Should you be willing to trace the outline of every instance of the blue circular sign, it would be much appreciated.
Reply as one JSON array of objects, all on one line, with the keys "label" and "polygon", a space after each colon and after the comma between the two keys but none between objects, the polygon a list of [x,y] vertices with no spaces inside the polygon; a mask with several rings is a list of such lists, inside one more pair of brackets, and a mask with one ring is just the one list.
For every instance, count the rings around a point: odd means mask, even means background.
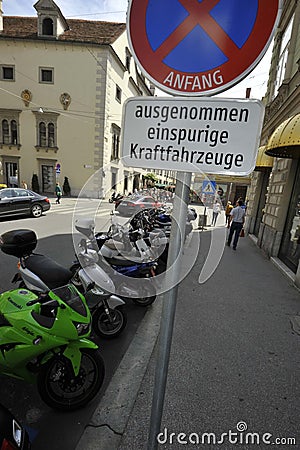
[{"label": "blue circular sign", "polygon": [[266,50],[271,40],[273,31],[278,15],[280,0],[131,0],[127,17],[127,27],[131,49],[138,63],[149,78],[160,88],[168,92],[192,95],[200,95],[209,92],[214,93],[224,90],[244,78],[259,62]]}]

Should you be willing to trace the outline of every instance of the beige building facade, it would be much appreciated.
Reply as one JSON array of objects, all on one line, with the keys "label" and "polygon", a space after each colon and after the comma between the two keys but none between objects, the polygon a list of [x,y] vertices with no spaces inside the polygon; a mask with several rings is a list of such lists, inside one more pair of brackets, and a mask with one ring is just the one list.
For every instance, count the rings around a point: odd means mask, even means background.
[{"label": "beige building facade", "polygon": [[300,286],[300,269],[299,265],[300,249],[300,83],[300,3],[296,0],[284,0],[282,13],[279,25],[275,35],[267,92],[264,98],[266,110],[261,139],[260,155],[263,159],[251,176],[251,184],[247,193],[249,200],[247,212],[247,224],[248,232],[253,235],[259,247],[281,267],[286,267],[296,285]]},{"label": "beige building facade", "polygon": [[152,95],[154,90],[138,70],[128,48],[125,24],[82,20],[67,20],[53,0],[40,0],[35,3],[36,17],[5,17],[5,1],[1,2],[0,35],[0,182],[12,186],[20,186],[23,179],[30,188],[33,175],[37,175],[40,191],[49,194],[53,193],[57,180],[62,185],[67,176],[71,189],[71,194],[77,196],[85,186],[86,195],[102,198],[109,195],[112,189],[129,192],[141,187],[144,170],[124,167],[120,158],[120,144],[123,105],[126,99],[133,96]]}]

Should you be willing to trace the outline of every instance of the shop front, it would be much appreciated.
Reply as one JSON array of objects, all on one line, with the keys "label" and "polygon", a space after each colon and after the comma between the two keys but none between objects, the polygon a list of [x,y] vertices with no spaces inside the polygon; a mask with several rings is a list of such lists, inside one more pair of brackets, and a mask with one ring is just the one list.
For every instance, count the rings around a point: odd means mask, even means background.
[{"label": "shop front", "polygon": [[[295,283],[300,285],[300,270],[299,266],[300,250],[300,113],[287,119],[277,127],[269,139],[265,150],[265,154],[274,158],[274,165],[269,182],[267,200],[265,207],[265,213],[263,220],[265,225],[274,225],[276,232],[276,239],[273,243],[273,255],[277,256],[291,271],[295,273]],[[261,241],[262,247],[264,244],[263,235]],[[271,221],[272,214],[276,218]]]},{"label": "shop front", "polygon": [[265,154],[266,146],[261,146],[258,151],[255,169],[252,176],[251,185],[248,191],[248,200],[250,200],[250,206],[248,210],[249,217],[248,218],[248,232],[258,237],[259,233],[260,225],[261,224],[268,191],[268,187],[270,175],[273,165],[273,158]]},{"label": "shop front", "polygon": [[284,229],[280,248],[278,257],[295,273],[297,272],[299,262],[300,254],[300,159],[298,161],[295,179],[291,197],[289,205],[288,212]]}]

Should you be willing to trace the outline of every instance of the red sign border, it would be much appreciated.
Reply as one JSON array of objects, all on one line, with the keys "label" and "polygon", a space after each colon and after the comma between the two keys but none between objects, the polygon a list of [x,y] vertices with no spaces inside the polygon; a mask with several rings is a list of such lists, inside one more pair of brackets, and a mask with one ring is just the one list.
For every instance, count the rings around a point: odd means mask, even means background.
[{"label": "red sign border", "polygon": [[[157,61],[155,54],[149,43],[146,31],[146,13],[149,0],[131,0],[128,10],[127,17],[127,30],[128,38],[131,50],[138,64],[147,77],[159,88],[166,92],[173,94],[186,95],[209,95],[221,92],[231,87],[247,76],[259,62],[265,53],[272,39],[275,26],[278,21],[282,0],[259,0],[257,17],[251,33],[247,41],[239,51],[237,55],[231,56],[227,62],[210,71],[196,73],[184,72],[172,69],[161,61]],[[182,78],[189,76],[192,78],[205,76],[209,78],[209,72],[212,81],[211,74],[220,70],[224,81],[221,85],[216,83],[210,89],[192,90],[191,84],[187,89],[167,87],[163,82],[171,72]]]}]

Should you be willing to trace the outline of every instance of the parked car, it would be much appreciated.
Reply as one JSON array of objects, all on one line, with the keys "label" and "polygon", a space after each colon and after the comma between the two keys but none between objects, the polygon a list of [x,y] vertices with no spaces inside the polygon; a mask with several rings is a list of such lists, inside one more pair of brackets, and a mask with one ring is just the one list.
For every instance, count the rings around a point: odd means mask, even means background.
[{"label": "parked car", "polygon": [[149,196],[137,196],[135,197],[124,197],[119,204],[115,203],[115,208],[119,213],[120,215],[129,216],[143,209],[148,208],[160,207],[162,204],[156,201],[153,197]]},{"label": "parked car", "polygon": [[7,408],[0,404],[0,448],[4,450],[30,450],[31,446],[28,435],[26,431],[22,425],[16,419],[10,412]]},{"label": "parked car", "polygon": [[9,217],[13,215],[30,215],[34,217],[40,217],[42,213],[50,209],[50,202],[48,197],[40,195],[32,191],[27,189],[17,188],[5,188],[0,190],[0,217]]}]

